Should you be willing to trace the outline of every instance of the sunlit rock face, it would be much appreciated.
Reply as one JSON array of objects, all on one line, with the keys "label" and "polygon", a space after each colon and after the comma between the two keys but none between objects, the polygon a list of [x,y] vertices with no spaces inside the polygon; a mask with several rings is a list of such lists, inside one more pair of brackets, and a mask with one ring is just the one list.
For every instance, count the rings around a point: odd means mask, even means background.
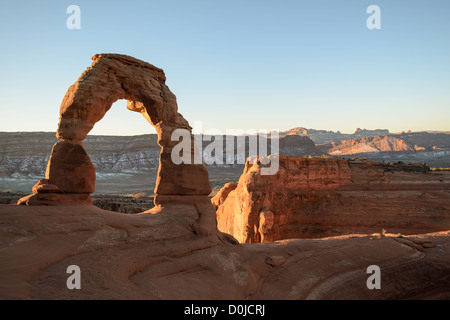
[{"label": "sunlit rock face", "polygon": [[329,158],[311,158],[279,156],[279,171],[274,175],[261,175],[261,163],[252,164],[248,162],[238,183],[226,185],[212,200],[216,210],[219,230],[231,234],[241,242],[266,242],[294,238],[315,238],[357,233],[368,233],[379,232],[383,229],[396,233],[409,234],[447,230],[450,225],[449,205],[450,199],[450,175],[444,172],[431,172],[423,165],[391,165],[368,161],[357,161]]}]

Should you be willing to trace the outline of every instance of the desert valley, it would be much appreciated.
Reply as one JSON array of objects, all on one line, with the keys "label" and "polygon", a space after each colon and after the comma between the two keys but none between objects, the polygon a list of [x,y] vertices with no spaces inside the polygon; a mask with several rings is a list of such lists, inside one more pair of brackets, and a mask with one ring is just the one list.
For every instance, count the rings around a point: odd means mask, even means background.
[{"label": "desert valley", "polygon": [[[387,130],[362,130],[358,128],[352,135],[323,130],[307,129],[299,127],[280,133],[280,154],[290,156],[339,158],[349,159],[363,159],[386,163],[424,163],[434,170],[450,168],[450,134],[446,132],[413,132],[391,133]],[[96,169],[96,186],[94,196],[95,204],[105,209],[121,212],[137,213],[151,208],[159,160],[160,149],[156,134],[135,136],[88,136],[84,141],[84,146]],[[38,179],[44,175],[52,146],[57,140],[53,132],[0,132],[1,157],[0,164],[0,200],[2,204],[14,203],[29,192]],[[212,190],[211,198],[228,182],[237,182],[243,172],[244,166],[236,161],[231,165],[207,165]]]}]

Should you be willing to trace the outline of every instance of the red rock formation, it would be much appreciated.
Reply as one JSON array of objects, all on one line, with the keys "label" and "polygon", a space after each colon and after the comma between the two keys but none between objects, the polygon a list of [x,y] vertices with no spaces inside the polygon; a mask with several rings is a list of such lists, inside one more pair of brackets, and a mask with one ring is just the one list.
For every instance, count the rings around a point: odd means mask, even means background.
[{"label": "red rock formation", "polygon": [[[450,262],[450,240],[449,231],[396,239],[395,235],[356,235],[322,239],[295,239],[266,243],[230,245],[215,235],[200,237],[191,230],[196,226],[197,213],[193,205],[179,203],[165,214],[121,214],[103,210],[93,206],[34,206],[0,205],[0,299],[80,299],[84,300],[151,299],[191,300],[196,299],[255,300],[286,299],[449,299]],[[370,264],[381,267],[381,290],[369,290],[366,285],[369,275],[365,272]],[[66,285],[69,275],[67,269],[72,264],[81,268],[81,290],[69,290]],[[271,314],[278,311],[270,308]]]},{"label": "red rock formation", "polygon": [[314,238],[362,232],[367,233],[379,232],[383,229],[393,232],[407,234],[447,230],[450,226],[450,174],[427,171],[427,167],[408,165],[390,165],[367,161],[350,161],[338,159],[290,157],[280,156],[280,168],[276,175],[260,175],[261,164],[247,164],[238,184],[229,186],[215,196],[212,201],[216,208],[219,230],[231,234],[241,242],[264,242],[294,238]]},{"label": "red rock formation", "polygon": [[226,183],[219,191],[215,196],[214,199],[214,204],[216,211],[220,205],[221,206],[228,196],[228,194],[236,188],[238,184],[234,182],[229,182],[231,183]]},{"label": "red rock formation", "polygon": [[62,140],[54,144],[47,167],[46,174],[46,178],[49,184],[56,185],[62,193],[79,194],[89,194],[95,192],[95,169],[81,142],[72,140]]},{"label": "red rock formation", "polygon": [[[156,195],[200,195],[207,196],[211,191],[207,171],[204,165],[192,164],[175,165],[171,160],[171,150],[179,141],[171,141],[171,134],[176,129],[185,129],[191,131],[189,124],[177,111],[176,97],[169,89],[165,83],[166,78],[164,72],[150,64],[128,56],[113,54],[98,54],[92,57],[94,62],[67,91],[60,108],[60,119],[56,136],[62,140],[54,145],[46,172],[45,182],[56,187],[53,192],[65,195],[63,196],[52,195],[51,200],[46,194],[44,204],[62,204],[73,194],[71,202],[76,203],[82,194],[82,203],[90,203],[89,194],[95,190],[95,169],[84,149],[81,142],[97,122],[101,120],[114,102],[119,99],[128,99],[128,109],[142,114],[156,129],[161,150],[159,168],[155,191]],[[47,194],[48,186],[34,189],[34,194],[20,200],[18,204],[39,204],[43,193]]]},{"label": "red rock formation", "polygon": [[391,135],[383,135],[379,136],[363,138],[359,138],[341,141],[332,143],[321,147],[323,151],[333,155],[348,155],[365,153],[382,152],[397,152],[414,151],[414,147],[409,145],[403,140]]}]

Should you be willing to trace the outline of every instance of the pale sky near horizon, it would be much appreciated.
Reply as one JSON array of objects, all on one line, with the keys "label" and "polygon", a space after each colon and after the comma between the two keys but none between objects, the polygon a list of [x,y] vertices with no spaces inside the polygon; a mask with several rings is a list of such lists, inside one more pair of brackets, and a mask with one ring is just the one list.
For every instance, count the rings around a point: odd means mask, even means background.
[{"label": "pale sky near horizon", "polygon": [[[60,104],[68,88],[92,62],[91,55],[108,52],[127,54],[155,65],[165,71],[169,88],[177,97],[179,112],[193,125],[195,121],[203,121],[203,129],[216,128],[225,133],[225,129],[273,129],[286,130],[298,126],[351,133],[358,127],[370,129],[385,128],[392,132],[432,130],[450,131],[450,0],[420,1],[353,0],[341,1],[326,0],[304,1],[207,0],[175,1],[29,1],[17,0],[0,3],[0,116],[0,131],[56,131]],[[156,132],[143,117],[126,109],[124,101],[119,101],[93,129],[92,134],[132,135]],[[66,25],[68,5],[79,5],[81,12],[81,30],[69,30]],[[378,5],[381,10],[381,30],[369,30],[366,25],[368,5]]]}]

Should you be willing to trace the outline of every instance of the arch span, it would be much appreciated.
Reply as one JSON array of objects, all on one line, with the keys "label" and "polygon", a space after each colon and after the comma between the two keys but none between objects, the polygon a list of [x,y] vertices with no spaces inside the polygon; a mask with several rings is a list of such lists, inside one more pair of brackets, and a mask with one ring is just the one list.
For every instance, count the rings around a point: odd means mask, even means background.
[{"label": "arch span", "polygon": [[178,141],[171,141],[171,133],[178,128],[192,130],[189,124],[178,111],[176,98],[165,83],[166,79],[164,71],[148,63],[129,56],[116,54],[97,54],[92,57],[93,62],[67,91],[60,107],[60,118],[56,135],[60,140],[53,146],[45,175],[33,188],[33,194],[19,200],[18,204],[35,205],[92,204],[91,194],[95,189],[95,170],[83,146],[82,142],[96,123],[101,120],[114,102],[120,99],[126,99],[128,109],[142,114],[155,128],[158,135],[158,143],[161,147],[159,166],[155,190],[155,204],[161,204],[162,199],[174,199],[174,196],[207,196],[211,191],[207,169],[203,164],[185,164],[175,165],[171,159],[171,151]]}]

